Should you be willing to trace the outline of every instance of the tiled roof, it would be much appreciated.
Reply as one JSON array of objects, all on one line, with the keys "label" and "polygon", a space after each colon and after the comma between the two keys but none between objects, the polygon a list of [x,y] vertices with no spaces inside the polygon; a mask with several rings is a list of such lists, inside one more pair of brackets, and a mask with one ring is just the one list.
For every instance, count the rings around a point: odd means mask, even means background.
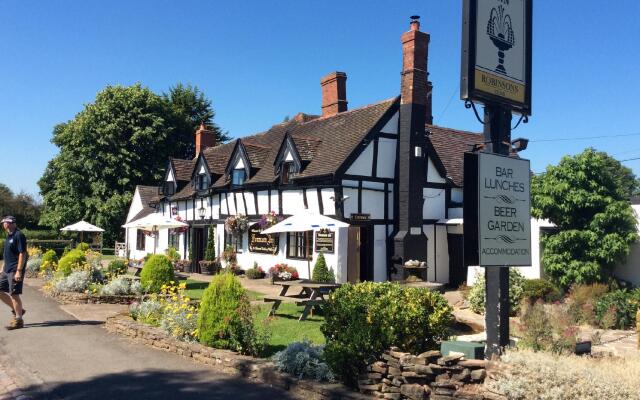
[{"label": "tiled roof", "polygon": [[175,172],[177,181],[190,181],[192,176],[193,169],[195,165],[195,160],[191,160],[177,159],[173,158],[175,159],[171,159]]},{"label": "tiled roof", "polygon": [[129,220],[129,222],[132,222],[142,218],[155,212],[157,210],[149,205],[150,203],[158,201],[160,197],[158,194],[158,187],[154,186],[148,186],[138,185],[136,188],[139,192],[143,208],[134,217]]},{"label": "tiled roof", "polygon": [[426,125],[427,137],[427,141],[431,143],[445,171],[446,176],[457,186],[463,187],[463,163],[464,153],[471,150],[471,145],[481,143],[484,141],[482,134],[445,128],[433,125]]}]

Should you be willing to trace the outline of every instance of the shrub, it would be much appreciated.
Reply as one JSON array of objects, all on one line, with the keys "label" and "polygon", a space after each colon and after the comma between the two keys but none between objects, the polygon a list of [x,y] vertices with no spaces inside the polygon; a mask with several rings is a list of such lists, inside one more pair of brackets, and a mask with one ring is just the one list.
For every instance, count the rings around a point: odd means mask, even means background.
[{"label": "shrub", "polygon": [[579,324],[585,323],[595,325],[595,306],[598,299],[608,292],[608,287],[603,284],[598,284],[586,285],[576,284],[571,287],[567,301],[569,305],[569,312],[572,317],[573,321]]},{"label": "shrub", "polygon": [[448,337],[448,328],[452,321],[451,308],[441,294],[418,288],[403,288],[395,283],[386,282],[382,283],[365,282],[358,284],[345,284],[331,294],[323,310],[325,314],[325,322],[321,328],[327,342],[324,352],[327,362],[335,374],[342,380],[349,384],[354,384],[358,374],[363,366],[379,358],[383,351],[394,345],[405,351],[416,354],[428,349],[435,348],[438,342]]},{"label": "shrub", "polygon": [[260,279],[264,278],[266,274],[265,273],[263,269],[254,262],[254,267],[246,271],[246,275],[248,279]]},{"label": "shrub", "polygon": [[26,276],[29,277],[36,277],[38,274],[40,270],[42,262],[42,257],[34,257],[32,258],[30,257],[27,262],[26,267]]},{"label": "shrub", "polygon": [[[523,289],[524,277],[516,268],[509,268],[509,287],[510,313],[512,316],[517,314],[523,294]],[[468,299],[471,309],[475,312],[483,315],[485,311],[486,291],[484,274],[480,274],[476,277],[476,281],[470,290]]]},{"label": "shrub", "polygon": [[51,263],[48,265],[53,265],[58,263],[58,257],[55,251],[56,250],[48,250],[43,254],[42,259],[43,268],[45,268],[44,264],[47,263]]},{"label": "shrub", "polygon": [[86,261],[85,253],[82,251],[77,249],[70,251],[64,256],[60,259],[57,270],[65,277],[70,275],[72,271],[78,269],[82,268]]},{"label": "shrub", "polygon": [[640,375],[640,358],[591,358],[575,356],[559,356],[542,352],[535,353],[530,351],[509,351],[501,357],[501,362],[497,366],[499,373],[495,375],[495,380],[489,380],[485,383],[490,391],[501,394],[509,399],[530,400],[592,400],[615,399],[640,399],[640,380],[636,378]]},{"label": "shrub", "polygon": [[598,298],[595,305],[595,310],[596,320],[599,326],[606,329],[612,328],[625,329],[634,326],[636,322],[636,315],[640,301],[640,289],[630,292],[625,289],[609,292]]},{"label": "shrub", "polygon": [[169,247],[169,248],[165,250],[165,254],[169,259],[170,261],[175,263],[176,262],[180,261],[181,257],[180,253],[178,251],[175,247]]},{"label": "shrub", "polygon": [[554,302],[562,299],[562,292],[554,285],[550,281],[543,279],[525,279],[522,285],[523,292],[522,294],[522,298],[531,301],[529,302],[534,302],[540,298],[546,302]]},{"label": "shrub", "polygon": [[204,258],[207,261],[214,261],[216,260],[215,249],[215,233],[213,225],[210,225],[208,231],[208,235]]},{"label": "shrub", "polygon": [[314,346],[306,339],[301,342],[294,342],[288,345],[286,349],[276,353],[273,357],[273,362],[278,370],[296,376],[300,379],[305,378],[309,378],[318,381],[330,381],[334,380],[333,374],[326,363],[323,354],[324,346]]},{"label": "shrub", "polygon": [[42,256],[42,249],[38,247],[34,247],[30,246],[27,249],[28,257],[31,258],[38,258]]},{"label": "shrub", "polygon": [[335,276],[333,270],[328,268],[323,254],[321,251],[318,256],[313,270],[312,279],[313,281],[325,283],[335,283]]},{"label": "shrub", "polygon": [[156,299],[148,299],[140,303],[132,303],[129,308],[129,313],[134,320],[153,326],[159,326],[162,317],[163,309],[163,305]]},{"label": "shrub", "polygon": [[571,324],[571,318],[567,310],[567,306],[562,304],[546,305],[540,299],[534,303],[524,302],[522,308],[520,315],[520,321],[516,326],[516,333],[521,339],[518,343],[518,347],[525,348],[529,348],[535,351],[550,351],[558,354],[565,353],[570,353],[574,351],[577,340],[578,327]]},{"label": "shrub", "polygon": [[152,255],[145,263],[142,269],[140,277],[141,285],[146,292],[157,293],[159,292],[162,286],[167,284],[175,279],[173,268],[171,263],[167,257],[163,255]]},{"label": "shrub", "polygon": [[190,299],[183,294],[187,284],[181,284],[179,290],[175,287],[171,287],[167,290],[167,294],[171,294],[171,297],[168,297],[162,302],[164,306],[162,316],[160,322],[160,328],[170,335],[180,340],[190,342],[196,341],[197,327],[197,311],[196,307],[190,304]]},{"label": "shrub", "polygon": [[89,250],[90,248],[89,244],[87,243],[81,242],[79,243],[78,243],[75,249],[78,250],[85,252]]},{"label": "shrub", "polygon": [[105,285],[101,289],[101,294],[113,296],[114,295],[137,295],[141,294],[142,290],[141,285],[139,281],[133,281],[130,279],[123,277],[117,277]]},{"label": "shrub", "polygon": [[227,273],[215,275],[210,284],[205,290],[201,301],[197,324],[199,339],[202,344],[217,348],[231,349],[244,354],[257,355],[262,351],[266,342],[265,338],[260,337],[260,333],[255,325],[249,299],[245,290],[238,279],[234,275]]},{"label": "shrub", "polygon": [[80,293],[85,292],[88,288],[91,281],[91,271],[76,271],[71,273],[67,276],[62,278],[55,281],[54,282],[52,287],[53,291],[58,293],[63,292],[76,292]]},{"label": "shrub", "polygon": [[291,280],[295,280],[299,278],[299,275],[295,267],[291,267],[286,264],[282,263],[281,264],[277,264],[269,269],[269,274],[272,280],[279,280],[284,281]]},{"label": "shrub", "polygon": [[110,277],[116,277],[120,275],[126,274],[128,270],[127,264],[122,260],[114,260],[109,263],[107,268],[107,272]]}]

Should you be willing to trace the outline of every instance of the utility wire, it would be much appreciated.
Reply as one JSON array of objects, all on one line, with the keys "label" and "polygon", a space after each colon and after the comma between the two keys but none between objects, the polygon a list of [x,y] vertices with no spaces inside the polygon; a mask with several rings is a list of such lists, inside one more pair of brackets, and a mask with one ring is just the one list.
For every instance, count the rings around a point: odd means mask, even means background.
[{"label": "utility wire", "polygon": [[620,137],[639,136],[640,132],[635,133],[625,134],[605,135],[585,137],[564,138],[544,139],[536,139],[528,141],[531,142],[547,142],[568,141],[579,140],[598,139],[611,138],[616,137]]},{"label": "utility wire", "polygon": [[640,157],[634,157],[636,158],[631,158],[627,159],[619,160],[619,162],[623,162],[635,160],[640,160]]}]

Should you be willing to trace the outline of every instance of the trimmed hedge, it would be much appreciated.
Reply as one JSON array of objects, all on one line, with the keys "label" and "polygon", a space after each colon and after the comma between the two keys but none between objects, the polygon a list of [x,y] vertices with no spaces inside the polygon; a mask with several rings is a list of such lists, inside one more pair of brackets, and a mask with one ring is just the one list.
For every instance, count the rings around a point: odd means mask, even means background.
[{"label": "trimmed hedge", "polygon": [[453,320],[451,309],[444,297],[439,293],[417,288],[404,288],[396,283],[386,282],[381,283],[365,282],[354,285],[345,284],[331,294],[323,310],[325,314],[325,322],[321,328],[327,342],[324,353],[328,364],[337,377],[347,384],[355,385],[359,373],[363,367],[379,358],[383,352],[392,346],[397,346],[403,351],[417,354],[429,349],[436,349],[439,342],[449,337],[449,327]]},{"label": "trimmed hedge", "polygon": [[542,279],[526,279],[522,284],[522,298],[530,301],[534,301],[541,299],[547,302],[554,302],[562,299],[562,294],[561,290],[548,280]]},{"label": "trimmed hedge", "polygon": [[327,266],[326,261],[322,252],[320,252],[318,256],[313,270],[312,277],[312,281],[324,283],[335,283],[335,275],[332,269],[329,269]]},{"label": "trimmed hedge", "polygon": [[140,281],[143,288],[146,292],[155,293],[159,293],[163,285],[175,280],[174,270],[170,260],[164,255],[151,255],[144,263],[140,276]]},{"label": "trimmed hedge", "polygon": [[83,264],[86,263],[86,258],[85,253],[81,250],[76,249],[70,251],[64,256],[60,259],[57,270],[64,276],[68,276],[72,273],[74,269]]}]

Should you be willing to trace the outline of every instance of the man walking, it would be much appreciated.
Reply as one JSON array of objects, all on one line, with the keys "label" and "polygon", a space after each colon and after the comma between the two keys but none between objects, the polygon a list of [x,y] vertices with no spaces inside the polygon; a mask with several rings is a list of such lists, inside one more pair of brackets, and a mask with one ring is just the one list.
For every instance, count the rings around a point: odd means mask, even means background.
[{"label": "man walking", "polygon": [[10,330],[24,328],[22,303],[20,297],[22,293],[23,280],[28,257],[26,237],[16,226],[16,219],[12,216],[6,216],[1,221],[4,229],[7,233],[4,249],[4,267],[0,275],[0,300],[9,306],[14,314],[14,318],[6,328]]}]

